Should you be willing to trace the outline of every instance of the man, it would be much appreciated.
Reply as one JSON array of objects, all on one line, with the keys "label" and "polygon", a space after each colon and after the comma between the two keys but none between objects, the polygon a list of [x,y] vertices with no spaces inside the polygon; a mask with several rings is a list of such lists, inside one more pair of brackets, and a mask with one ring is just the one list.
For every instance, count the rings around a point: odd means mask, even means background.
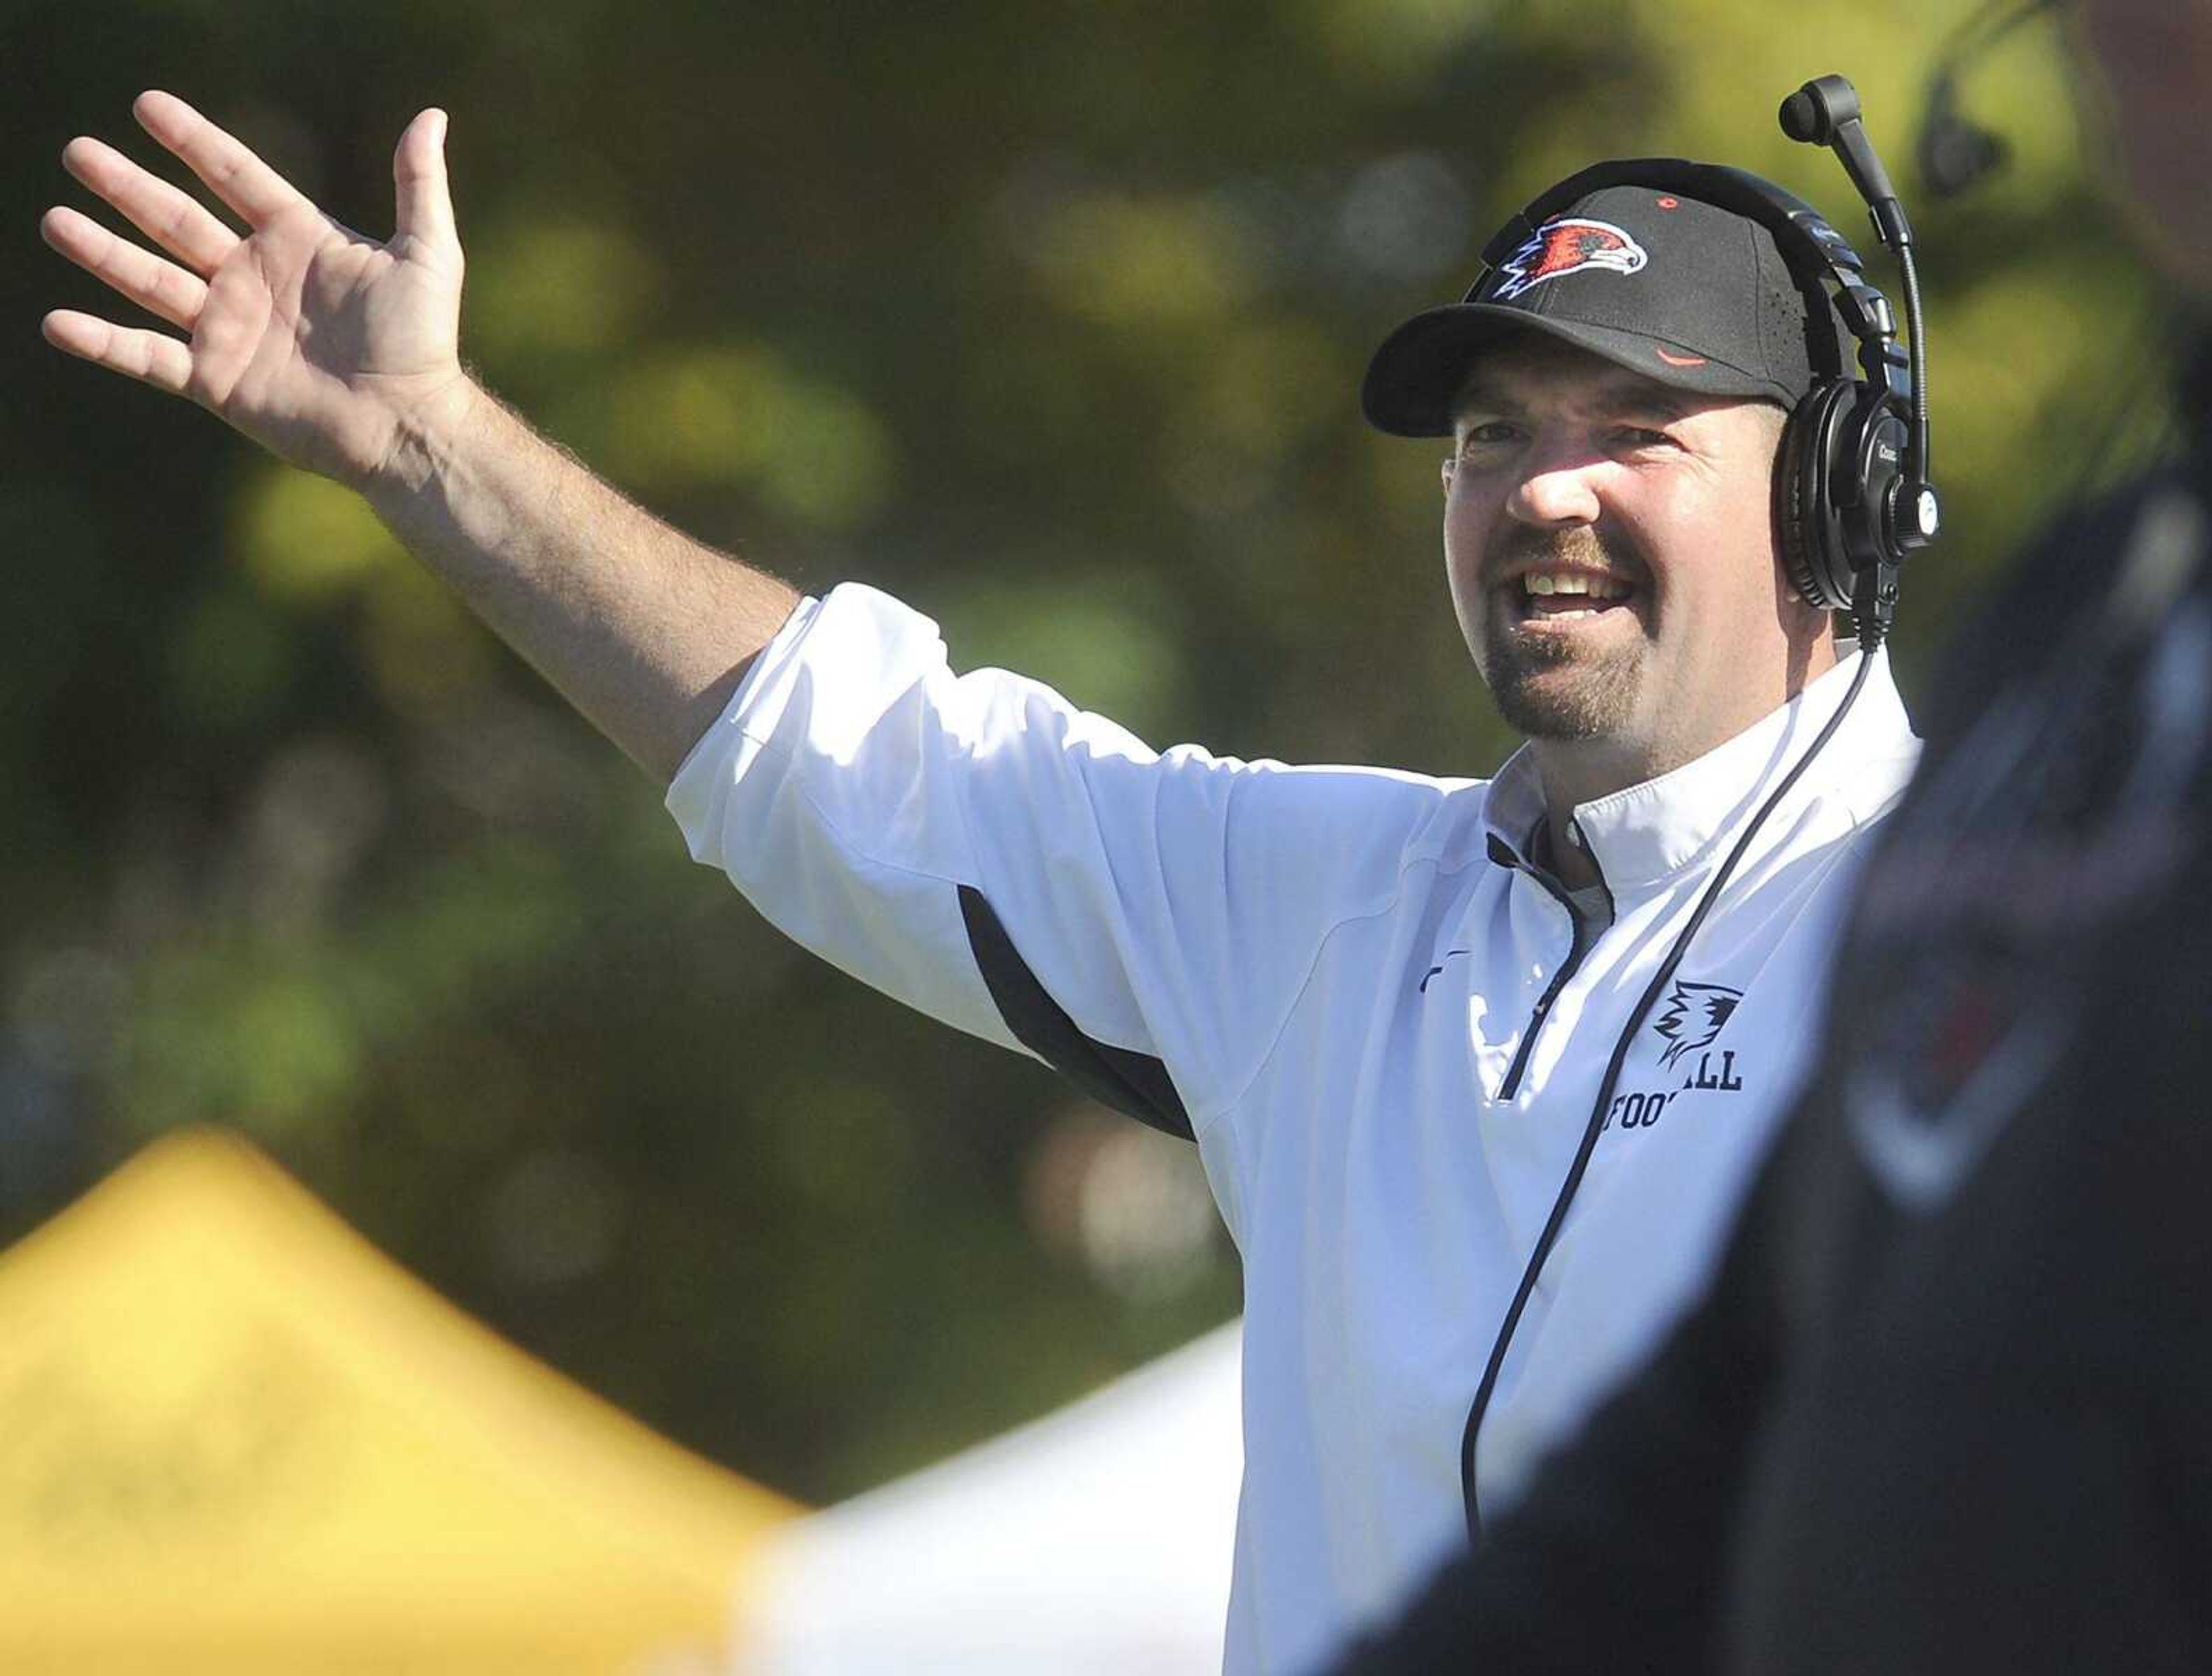
[{"label": "man", "polygon": [[[2200,338],[2188,455],[2056,530],[1955,648],[1928,712],[1928,760],[1869,865],[1838,965],[1826,1050],[1809,1097],[1765,1167],[1710,1295],[1468,1560],[1437,1579],[1390,1636],[1348,1661],[1346,1669],[1707,1672],[2201,1672],[2212,1667],[2212,1292],[2205,999],[2212,989],[2212,393]],[[2212,206],[2201,185],[2212,141],[2212,4],[2204,0],[2081,0],[2080,46],[2100,72],[2136,219],[2153,258],[2198,311],[2212,297]]]},{"label": "man", "polygon": [[[654,521],[538,439],[461,373],[455,339],[462,270],[434,111],[410,124],[396,155],[398,235],[383,247],[343,233],[234,140],[167,94],[146,94],[137,116],[246,223],[246,238],[98,142],[72,141],[66,166],[172,259],[57,209],[45,224],[55,247],[185,333],[183,339],[62,312],[46,328],[58,346],[200,402],[285,458],[357,487],[393,529],[617,743],[659,777],[695,855],[724,868],[773,922],[862,978],[955,1025],[1050,1061],[1106,1102],[1195,1141],[1246,1267],[1246,1465],[1228,1655],[1233,1669],[1308,1662],[1409,1584],[1646,1344],[1702,1272],[1711,1235],[1797,1070],[1835,908],[1866,831],[1899,793],[1914,749],[1885,665],[1838,658],[1827,618],[1784,583],[1769,520],[1781,413],[1841,361],[1838,322],[1757,224],[1687,196],[1610,187],[1568,214],[1612,230],[1611,259],[1530,268],[1495,302],[1431,312],[1384,345],[1366,387],[1370,416],[1401,433],[1446,436],[1444,545],[1451,599],[1479,669],[1531,744],[1489,783],[1154,753],[1038,686],[993,671],[955,678],[930,622],[866,588],[810,600]],[[1711,898],[1658,1009],[1639,1017],[1636,997]],[[1839,715],[1842,725],[1762,823],[1757,814]],[[1538,1241],[1571,1176],[1580,1193],[1555,1245]],[[1524,1275],[1534,1289],[1512,1334],[1500,1334]]]}]

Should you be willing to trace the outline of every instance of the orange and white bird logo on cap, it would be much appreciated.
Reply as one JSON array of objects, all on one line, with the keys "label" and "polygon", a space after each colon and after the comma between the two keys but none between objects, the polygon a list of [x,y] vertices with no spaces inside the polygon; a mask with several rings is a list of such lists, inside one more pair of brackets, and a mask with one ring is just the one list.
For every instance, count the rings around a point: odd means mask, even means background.
[{"label": "orange and white bird logo on cap", "polygon": [[1609,222],[1578,218],[1560,218],[1546,222],[1499,267],[1507,278],[1494,294],[1495,300],[1512,300],[1539,283],[1595,267],[1626,275],[1639,271],[1649,260],[1647,252],[1624,229]]}]

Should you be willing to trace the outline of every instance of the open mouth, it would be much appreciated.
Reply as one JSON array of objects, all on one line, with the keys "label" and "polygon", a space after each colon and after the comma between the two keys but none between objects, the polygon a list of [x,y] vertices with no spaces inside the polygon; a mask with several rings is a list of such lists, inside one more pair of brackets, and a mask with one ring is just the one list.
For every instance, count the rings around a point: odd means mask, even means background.
[{"label": "open mouth", "polygon": [[1620,577],[1589,571],[1529,571],[1509,586],[1508,591],[1518,618],[1524,622],[1564,623],[1591,620],[1626,609],[1635,594],[1634,586]]}]

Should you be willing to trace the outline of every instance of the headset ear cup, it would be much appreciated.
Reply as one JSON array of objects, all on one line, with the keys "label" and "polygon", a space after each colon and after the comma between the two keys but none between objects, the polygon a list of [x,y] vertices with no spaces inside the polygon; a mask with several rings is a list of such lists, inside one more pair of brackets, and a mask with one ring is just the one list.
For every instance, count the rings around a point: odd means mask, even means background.
[{"label": "headset ear cup", "polygon": [[1847,380],[1820,386],[1797,405],[1787,420],[1777,455],[1774,518],[1776,538],[1784,571],[1792,588],[1808,604],[1831,612],[1850,608],[1851,568],[1844,551],[1832,490],[1841,425],[1854,386]]}]

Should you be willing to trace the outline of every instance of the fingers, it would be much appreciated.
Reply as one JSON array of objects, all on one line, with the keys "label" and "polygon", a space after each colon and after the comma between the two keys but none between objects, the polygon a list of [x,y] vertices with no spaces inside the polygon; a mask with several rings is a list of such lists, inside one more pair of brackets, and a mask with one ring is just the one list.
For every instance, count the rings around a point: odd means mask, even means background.
[{"label": "fingers", "polygon": [[70,174],[196,273],[211,274],[239,241],[237,235],[189,194],[155,176],[101,141],[82,137],[71,141],[63,152],[63,162]]},{"label": "fingers", "polygon": [[50,313],[41,325],[46,339],[58,349],[173,394],[185,393],[193,364],[188,347],[177,340],[151,331],[120,327],[90,315],[66,310]]},{"label": "fingers", "polygon": [[52,247],[136,303],[189,332],[195,327],[208,293],[207,284],[197,276],[129,242],[73,209],[56,208],[41,220],[40,233]]},{"label": "fingers", "polygon": [[283,210],[305,202],[304,197],[241,143],[209,121],[179,98],[161,91],[148,91],[133,104],[134,114],[149,134],[183,161],[223,202],[256,229]]},{"label": "fingers", "polygon": [[400,137],[394,158],[398,241],[417,241],[434,247],[459,245],[443,148],[448,124],[445,112],[433,108],[418,113]]}]

